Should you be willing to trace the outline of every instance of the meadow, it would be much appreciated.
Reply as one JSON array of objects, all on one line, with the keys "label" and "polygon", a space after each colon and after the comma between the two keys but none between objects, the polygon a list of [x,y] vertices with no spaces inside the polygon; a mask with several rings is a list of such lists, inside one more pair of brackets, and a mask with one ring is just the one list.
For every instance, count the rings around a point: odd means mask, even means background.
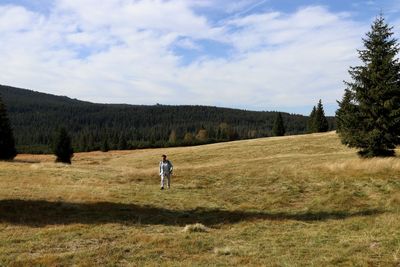
[{"label": "meadow", "polygon": [[[256,139],[192,147],[178,148],[82,153],[75,154],[72,165],[56,164],[52,155],[20,155],[12,162],[0,162],[0,266],[207,266],[234,266],[400,266],[400,158],[359,159],[355,150],[342,146],[335,132],[328,133]],[[160,191],[157,163],[165,152],[175,167],[171,190]]]}]

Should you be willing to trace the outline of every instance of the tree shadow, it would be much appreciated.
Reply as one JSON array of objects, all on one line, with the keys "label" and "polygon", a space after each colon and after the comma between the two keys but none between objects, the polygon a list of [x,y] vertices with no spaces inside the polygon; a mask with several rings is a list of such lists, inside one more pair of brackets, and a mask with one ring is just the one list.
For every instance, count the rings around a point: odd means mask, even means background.
[{"label": "tree shadow", "polygon": [[346,211],[290,213],[280,212],[275,212],[230,211],[226,210],[201,208],[186,210],[173,210],[150,206],[142,206],[131,204],[105,202],[89,203],[51,202],[43,200],[30,200],[9,199],[5,200],[0,200],[0,222],[18,225],[23,225],[37,227],[49,225],[62,225],[78,223],[85,224],[94,224],[117,223],[126,224],[165,225],[176,225],[181,226],[194,223],[201,223],[208,226],[216,226],[222,224],[233,224],[243,221],[260,220],[258,219],[266,220],[283,221],[287,220],[306,221],[322,221],[332,219],[337,220],[360,216],[369,216],[381,214],[385,211],[374,209],[370,209],[354,212]]},{"label": "tree shadow", "polygon": [[35,160],[19,159],[13,159],[15,160],[11,160],[7,162],[15,163],[28,164],[26,163],[33,164],[37,164],[42,162],[39,160]]}]

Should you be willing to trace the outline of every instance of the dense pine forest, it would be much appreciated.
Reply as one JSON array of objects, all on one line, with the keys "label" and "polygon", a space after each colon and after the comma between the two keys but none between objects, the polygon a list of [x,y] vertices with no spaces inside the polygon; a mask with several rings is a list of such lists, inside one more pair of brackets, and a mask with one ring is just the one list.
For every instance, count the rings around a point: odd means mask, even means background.
[{"label": "dense pine forest", "polygon": [[[272,136],[272,129],[278,112],[261,112],[205,106],[179,106],[155,105],[151,106],[116,104],[96,104],[60,96],[56,96],[23,89],[0,85],[0,94],[7,108],[14,132],[18,153],[50,153],[54,142],[54,135],[57,130],[62,127],[66,128],[71,136],[73,147],[76,152],[83,151],[118,149],[127,149],[191,145]],[[308,117],[300,115],[281,113],[287,135],[306,133]],[[335,128],[334,119],[328,117],[330,131]]]}]

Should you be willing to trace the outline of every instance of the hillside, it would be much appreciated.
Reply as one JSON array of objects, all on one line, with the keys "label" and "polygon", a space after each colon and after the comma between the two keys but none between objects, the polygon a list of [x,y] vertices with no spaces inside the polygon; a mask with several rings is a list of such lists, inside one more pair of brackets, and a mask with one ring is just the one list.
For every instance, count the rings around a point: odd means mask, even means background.
[{"label": "hillside", "polygon": [[[357,157],[356,152],[341,145],[335,133],[331,133],[272,138],[265,138],[182,148],[147,149],[143,150],[81,153],[75,155],[72,166],[55,164],[51,155],[19,155],[14,162],[0,162],[0,265],[5,266],[93,266],[153,266],[157,265],[174,266],[235,266],[398,266],[400,262],[400,241],[398,231],[400,227],[400,157],[392,158],[363,160]],[[162,153],[167,153],[176,167],[171,190],[159,191],[158,162]],[[206,232],[184,232],[185,225],[201,223],[208,228]]]},{"label": "hillside", "polygon": [[[98,150],[106,139],[112,149],[117,149],[189,145],[270,136],[276,112],[259,112],[224,108],[201,106],[167,106],[163,105],[145,106],[131,105],[97,104],[17,88],[0,85],[0,94],[7,106],[15,134],[18,150],[27,153],[37,153],[50,152],[50,147],[55,130],[61,126],[66,127],[72,135],[75,151],[87,151]],[[300,134],[306,131],[307,117],[303,116],[284,113],[283,117],[288,134]],[[196,139],[196,135],[202,128],[206,134]],[[335,128],[333,118],[329,118],[331,129]]]}]

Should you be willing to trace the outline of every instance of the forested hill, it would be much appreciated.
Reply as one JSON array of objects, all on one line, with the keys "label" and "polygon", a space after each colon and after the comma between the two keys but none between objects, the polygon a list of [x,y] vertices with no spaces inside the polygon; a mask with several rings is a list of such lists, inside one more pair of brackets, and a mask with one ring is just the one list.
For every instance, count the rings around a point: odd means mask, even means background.
[{"label": "forested hill", "polygon": [[[107,147],[111,149],[125,149],[198,144],[270,136],[276,112],[261,112],[204,106],[176,106],[156,105],[152,106],[108,104],[96,104],[77,100],[62,96],[58,96],[22,89],[0,85],[0,94],[7,107],[10,119],[14,129],[18,152],[43,153],[49,153],[55,130],[59,127],[65,127],[71,134],[75,151],[89,151]],[[307,116],[282,113],[286,128],[287,134],[300,134],[306,132]],[[328,118],[332,130],[334,126],[333,118]]]}]

